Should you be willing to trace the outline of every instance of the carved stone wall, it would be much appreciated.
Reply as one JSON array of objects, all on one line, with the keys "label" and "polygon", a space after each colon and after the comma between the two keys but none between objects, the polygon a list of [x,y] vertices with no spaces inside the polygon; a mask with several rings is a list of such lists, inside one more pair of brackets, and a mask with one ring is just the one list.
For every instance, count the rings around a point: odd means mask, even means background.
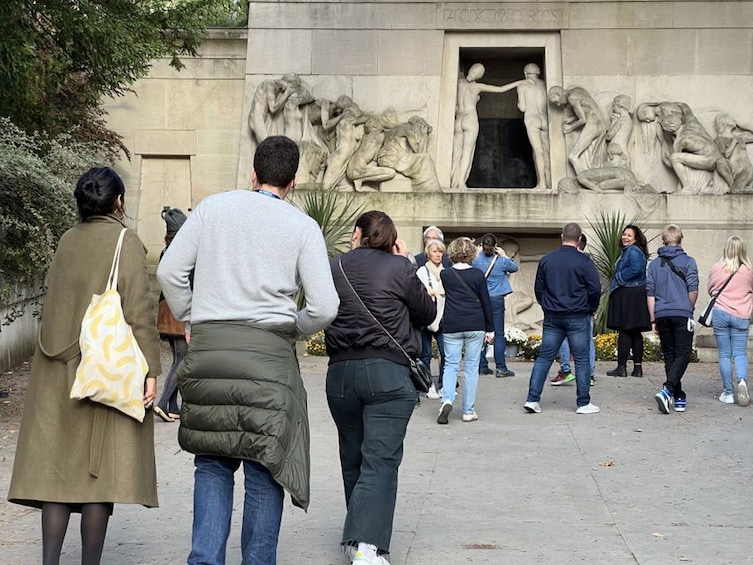
[{"label": "carved stone wall", "polygon": [[[197,58],[187,60],[187,70],[178,74],[158,60],[151,75],[135,85],[134,94],[111,103],[111,123],[132,150],[143,131],[167,132],[160,144],[119,167],[126,179],[129,210],[141,218],[154,211],[139,209],[139,191],[150,184],[143,159],[178,155],[190,161],[189,201],[195,203],[210,193],[248,184],[253,142],[247,121],[256,90],[262,82],[296,72],[315,99],[335,100],[345,94],[365,112],[378,113],[391,106],[402,116],[418,116],[432,127],[426,151],[435,164],[440,191],[430,194],[415,193],[404,177],[383,183],[379,191],[356,196],[368,206],[389,211],[411,248],[418,251],[423,226],[435,223],[456,233],[490,231],[528,241],[556,240],[559,228],[567,221],[586,222],[601,211],[619,210],[642,218],[652,236],[667,222],[676,222],[684,228],[686,249],[697,259],[703,276],[717,257],[727,236],[736,233],[751,242],[747,221],[753,211],[748,194],[720,193],[719,187],[727,184],[717,167],[689,172],[710,186],[709,194],[690,194],[678,188],[678,174],[652,146],[661,139],[674,143],[675,133],[657,131],[660,121],[639,121],[637,113],[641,103],[684,103],[712,139],[722,155],[753,119],[749,93],[753,91],[753,2],[699,1],[445,2],[304,2],[251,1],[248,31],[216,31]],[[629,168],[638,185],[650,184],[654,192],[609,189],[603,193],[583,189],[569,160],[580,131],[564,135],[563,109],[549,105],[550,183],[575,192],[512,190],[503,187],[461,190],[450,189],[457,79],[465,49],[504,55],[536,56],[547,87],[585,88],[609,119],[616,95],[628,96],[632,103],[632,134],[627,141]],[[727,159],[733,172],[745,174],[748,149],[738,143]],[[171,148],[169,131],[180,130],[181,140],[193,131],[195,142],[189,150]],[[717,132],[715,120],[721,113],[731,115],[739,130]],[[602,171],[586,181],[599,187],[613,179]],[[633,183],[618,172],[616,183]],[[155,250],[160,242],[146,242]]]}]

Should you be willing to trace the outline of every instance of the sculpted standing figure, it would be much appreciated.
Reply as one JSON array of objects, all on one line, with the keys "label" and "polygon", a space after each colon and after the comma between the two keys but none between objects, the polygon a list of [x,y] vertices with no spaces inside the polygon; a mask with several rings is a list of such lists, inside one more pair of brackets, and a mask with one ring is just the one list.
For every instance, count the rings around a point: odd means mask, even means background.
[{"label": "sculpted standing figure", "polygon": [[532,148],[537,178],[537,189],[551,188],[551,181],[549,167],[549,150],[547,100],[546,85],[540,77],[540,67],[533,62],[524,66],[524,73],[526,80],[519,82],[517,88],[518,102],[517,107],[524,115],[524,121],[528,138]]},{"label": "sculpted standing figure", "polygon": [[605,143],[607,130],[607,122],[598,104],[584,88],[577,86],[567,89],[557,86],[550,88],[548,96],[551,103],[558,107],[563,107],[565,114],[562,128],[565,135],[581,128],[580,136],[569,153],[568,158],[576,174],[588,169],[602,166],[604,162],[606,151]]},{"label": "sculpted standing figure", "polygon": [[632,116],[632,107],[631,98],[626,95],[618,95],[613,99],[612,106],[612,113],[610,117],[610,124],[606,136],[608,148],[614,146],[618,146],[625,157],[626,161],[626,168],[630,168],[629,144],[632,136],[633,125]]},{"label": "sculpted standing figure", "polygon": [[279,112],[292,92],[291,90],[286,90],[287,84],[281,80],[269,79],[264,81],[257,87],[252,100],[251,107],[248,118],[248,124],[254,138],[259,143],[274,133],[272,126],[275,115]]},{"label": "sculpted standing figure", "polygon": [[485,68],[481,63],[475,63],[470,68],[466,77],[458,78],[454,135],[453,144],[453,157],[451,177],[451,188],[466,188],[466,183],[471,171],[479,129],[478,116],[476,106],[482,92],[504,93],[515,88],[524,81],[517,81],[504,86],[497,86],[476,82],[484,76]]}]

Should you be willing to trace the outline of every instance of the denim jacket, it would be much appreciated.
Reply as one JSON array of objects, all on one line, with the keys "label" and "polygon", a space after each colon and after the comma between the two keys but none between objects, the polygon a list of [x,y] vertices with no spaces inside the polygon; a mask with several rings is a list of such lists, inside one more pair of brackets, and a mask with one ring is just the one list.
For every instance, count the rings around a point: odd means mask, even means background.
[{"label": "denim jacket", "polygon": [[620,287],[627,287],[644,286],[646,283],[646,273],[647,259],[642,250],[636,245],[630,245],[623,249],[615,265],[615,272],[613,277],[610,282],[610,293]]}]

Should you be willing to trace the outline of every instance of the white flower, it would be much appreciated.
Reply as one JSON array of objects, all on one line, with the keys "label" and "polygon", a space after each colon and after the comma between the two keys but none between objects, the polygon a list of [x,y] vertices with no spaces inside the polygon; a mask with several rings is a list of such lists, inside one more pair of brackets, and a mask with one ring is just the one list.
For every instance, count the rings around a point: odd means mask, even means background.
[{"label": "white flower", "polygon": [[519,329],[513,326],[505,328],[504,339],[507,344],[514,344],[521,345],[525,343],[528,339],[526,333]]}]

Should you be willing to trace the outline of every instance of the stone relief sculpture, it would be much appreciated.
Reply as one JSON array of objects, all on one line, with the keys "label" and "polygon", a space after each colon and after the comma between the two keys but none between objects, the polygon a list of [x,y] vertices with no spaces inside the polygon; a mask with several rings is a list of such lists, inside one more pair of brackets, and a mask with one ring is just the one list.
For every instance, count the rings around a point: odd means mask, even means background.
[{"label": "stone relief sculpture", "polygon": [[401,123],[394,108],[389,108],[378,114],[365,112],[348,96],[341,96],[335,101],[316,99],[295,73],[287,73],[280,79],[263,80],[254,92],[248,116],[248,123],[252,139],[258,143],[270,135],[283,134],[298,142],[301,155],[298,176],[301,183],[321,184],[327,190],[365,190],[377,190],[379,183],[391,180],[399,173],[409,179],[414,190],[440,190],[434,162],[427,149],[432,127],[422,118],[413,115],[405,122]]},{"label": "stone relief sculpture", "polygon": [[623,95],[616,95],[613,100],[609,127],[606,134],[607,146],[607,155],[610,147],[619,147],[620,151],[612,151],[616,154],[620,153],[624,156],[626,169],[631,167],[631,161],[629,151],[629,145],[633,130],[632,102],[629,96]]},{"label": "stone relief sculpture", "polygon": [[580,129],[580,134],[568,155],[568,159],[577,174],[585,170],[602,166],[606,155],[606,146],[607,122],[599,106],[589,93],[584,88],[577,86],[566,89],[558,86],[554,86],[549,89],[548,96],[550,103],[558,107],[564,108],[563,133],[568,134]]},{"label": "stone relief sculpture", "polygon": [[467,76],[458,78],[456,104],[451,175],[451,188],[467,188],[466,184],[471,171],[479,130],[478,116],[476,106],[482,93],[503,93],[515,88],[524,81],[518,81],[502,86],[498,86],[476,82],[486,73],[483,65],[475,62],[468,71]]},{"label": "stone relief sculpture", "polygon": [[746,144],[753,143],[753,127],[740,124],[727,114],[722,113],[716,116],[714,124],[717,135],[714,140],[722,156],[722,160],[717,163],[717,170],[730,187],[730,192],[734,193],[749,192],[753,189],[753,167],[746,148]]},{"label": "stone relief sculpture", "polygon": [[347,96],[340,96],[336,105],[340,112],[337,116],[330,118],[329,114],[334,105],[324,101],[321,106],[321,119],[323,128],[325,132],[334,128],[336,133],[335,138],[335,148],[328,158],[322,182],[324,189],[337,189],[352,190],[353,186],[348,183],[346,176],[346,170],[349,162],[356,151],[361,137],[357,127],[368,119],[368,115],[361,111],[360,107]]},{"label": "stone relief sculpture", "polygon": [[547,189],[552,186],[551,182],[549,162],[550,156],[547,105],[547,95],[545,83],[540,77],[540,67],[534,63],[529,63],[524,68],[524,75],[527,80],[519,82],[517,88],[518,102],[517,107],[524,115],[524,123],[529,141],[532,148],[537,180],[536,189]]},{"label": "stone relief sculpture", "polygon": [[263,80],[255,91],[252,101],[248,119],[249,127],[257,143],[259,143],[276,131],[273,128],[273,121],[275,116],[281,109],[287,98],[285,90],[286,84],[281,80],[271,80]]},{"label": "stone relief sculpture", "polygon": [[398,120],[396,109],[388,108],[379,116],[369,116],[364,125],[364,134],[358,147],[348,162],[346,173],[348,178],[353,182],[356,191],[371,190],[376,190],[376,188],[364,188],[364,184],[378,183],[390,180],[395,177],[396,171],[390,167],[379,166],[376,161],[377,155],[385,140],[386,130],[397,125]]},{"label": "stone relief sculpture", "polygon": [[415,116],[409,118],[408,122],[399,124],[386,131],[383,144],[377,154],[377,162],[379,166],[392,168],[410,179],[413,190],[418,191],[428,191],[441,190],[434,161],[427,151],[429,138],[432,128],[423,118]]}]

